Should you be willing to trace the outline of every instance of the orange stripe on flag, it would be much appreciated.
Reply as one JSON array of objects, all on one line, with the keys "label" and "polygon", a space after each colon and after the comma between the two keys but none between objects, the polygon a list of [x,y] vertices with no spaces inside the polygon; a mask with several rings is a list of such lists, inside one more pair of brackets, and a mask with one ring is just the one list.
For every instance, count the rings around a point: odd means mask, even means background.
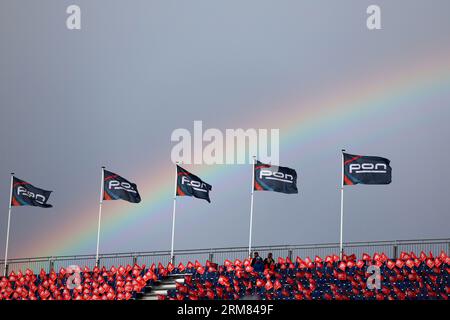
[{"label": "orange stripe on flag", "polygon": [[178,185],[177,190],[177,195],[181,196],[185,196],[185,194]]},{"label": "orange stripe on flag", "polygon": [[347,185],[353,185],[353,183],[345,174],[344,176],[344,184]]}]

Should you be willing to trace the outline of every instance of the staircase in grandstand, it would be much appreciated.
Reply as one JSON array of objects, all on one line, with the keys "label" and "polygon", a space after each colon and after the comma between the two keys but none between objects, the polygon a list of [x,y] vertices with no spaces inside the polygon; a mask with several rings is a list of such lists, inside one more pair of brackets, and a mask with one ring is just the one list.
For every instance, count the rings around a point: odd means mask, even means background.
[{"label": "staircase in grandstand", "polygon": [[[402,251],[407,252],[431,252],[438,254],[443,251],[450,255],[450,238],[444,239],[408,240],[387,241],[355,242],[344,243],[344,253],[360,256],[364,253],[372,255],[376,252],[384,252],[389,258],[396,259]],[[94,268],[96,261],[95,255],[74,255],[70,256],[62,256],[8,259],[8,272],[30,269],[37,273],[41,270],[48,272],[75,265],[82,267]],[[330,254],[339,253],[339,243],[328,243],[325,244],[289,245],[267,246],[254,246],[252,251],[258,251],[261,256],[265,257],[271,251],[274,257],[287,257],[294,259],[298,256],[302,258],[319,256],[323,257]],[[248,257],[248,247],[230,247],[224,248],[185,250],[174,250],[175,264],[198,260],[203,263],[207,260],[211,262],[221,263],[225,260],[244,259]],[[108,268],[112,266],[143,264],[148,265],[161,263],[165,265],[170,261],[170,251],[153,251],[151,252],[100,254],[99,258],[99,264]],[[0,259],[0,275],[4,270],[4,262]]]},{"label": "staircase in grandstand", "polygon": [[148,285],[145,289],[144,294],[138,299],[143,300],[158,300],[158,296],[162,295],[166,296],[169,290],[176,289],[176,283],[184,284],[185,275],[186,277],[190,274],[169,274],[165,279],[158,281],[153,285]]}]

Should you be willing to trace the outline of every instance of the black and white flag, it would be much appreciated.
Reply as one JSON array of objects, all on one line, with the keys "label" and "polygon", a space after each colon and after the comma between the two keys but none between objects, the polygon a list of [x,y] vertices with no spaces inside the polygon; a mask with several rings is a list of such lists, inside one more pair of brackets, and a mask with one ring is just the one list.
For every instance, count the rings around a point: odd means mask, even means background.
[{"label": "black and white flag", "polygon": [[130,182],[124,178],[110,171],[104,170],[104,185],[103,200],[116,200],[121,199],[133,203],[139,203],[141,200],[136,184]]},{"label": "black and white flag", "polygon": [[177,165],[177,187],[176,196],[192,196],[196,198],[203,199],[210,202],[209,193],[213,187],[205,182],[195,175],[189,172],[183,168]]},{"label": "black and white flag", "polygon": [[284,193],[289,194],[293,194],[298,193],[297,184],[297,174],[295,170],[287,167],[276,166],[268,164],[265,164],[259,161],[258,160],[254,166],[254,191],[271,191]]},{"label": "black and white flag", "polygon": [[46,208],[50,208],[53,206],[50,204],[46,204],[49,198],[52,191],[49,191],[35,187],[29,183],[15,177],[13,177],[12,191],[11,198],[11,206],[34,206]]},{"label": "black and white flag", "polygon": [[382,157],[374,156],[367,156],[355,155],[344,153],[343,170],[343,185],[368,184],[391,184],[391,176],[392,170],[390,166],[390,160]]}]

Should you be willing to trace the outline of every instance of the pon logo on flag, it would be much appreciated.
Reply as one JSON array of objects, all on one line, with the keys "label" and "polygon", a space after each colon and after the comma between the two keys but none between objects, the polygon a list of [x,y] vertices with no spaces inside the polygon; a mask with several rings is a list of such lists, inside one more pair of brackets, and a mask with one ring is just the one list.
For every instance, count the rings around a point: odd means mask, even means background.
[{"label": "pon logo on flag", "polygon": [[26,205],[46,208],[50,208],[53,206],[50,204],[46,204],[49,198],[52,191],[45,190],[35,187],[29,183],[15,177],[13,177],[12,191],[11,202],[11,206],[26,206]]},{"label": "pon logo on flag", "polygon": [[198,177],[181,167],[177,165],[177,187],[176,196],[192,196],[196,198],[203,199],[210,202],[209,193],[213,187],[207,183],[203,181]]},{"label": "pon logo on flag", "polygon": [[124,178],[110,171],[104,170],[104,187],[103,200],[116,200],[121,199],[133,203],[139,203],[141,200],[136,184],[130,182]]},{"label": "pon logo on flag", "polygon": [[259,161],[257,161],[254,167],[254,191],[271,191],[284,193],[289,194],[293,194],[298,193],[297,185],[297,174],[295,170],[287,167],[276,166],[262,163]]},{"label": "pon logo on flag", "polygon": [[343,166],[344,173],[343,178],[343,185],[368,184],[391,184],[391,174],[392,170],[390,166],[390,160],[376,156],[363,156],[344,153]]}]

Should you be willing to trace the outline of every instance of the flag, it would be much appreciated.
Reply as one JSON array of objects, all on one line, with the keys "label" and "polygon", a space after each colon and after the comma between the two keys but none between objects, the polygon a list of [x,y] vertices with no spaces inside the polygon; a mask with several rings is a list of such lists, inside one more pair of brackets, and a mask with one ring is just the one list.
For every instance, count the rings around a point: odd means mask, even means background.
[{"label": "flag", "polygon": [[298,193],[297,184],[297,174],[295,170],[287,167],[276,166],[268,164],[261,163],[260,161],[257,161],[254,167],[254,190],[259,191],[271,191],[284,193],[289,194],[293,194]]},{"label": "flag", "polygon": [[13,176],[12,194],[11,199],[11,206],[24,206],[28,205],[46,208],[50,208],[53,206],[50,204],[46,204],[49,198],[52,191],[45,190],[35,187],[29,183],[19,179]]},{"label": "flag", "polygon": [[210,203],[209,192],[213,187],[207,183],[203,181],[198,177],[189,172],[181,167],[177,165],[177,187],[176,196],[192,196],[196,198],[203,199]]},{"label": "flag", "polygon": [[110,171],[104,170],[104,187],[103,200],[116,200],[121,199],[133,203],[139,203],[141,200],[136,184],[130,182],[124,178]]},{"label": "flag", "polygon": [[373,156],[363,156],[344,153],[344,159],[343,168],[344,172],[343,179],[343,185],[368,184],[391,184],[391,173],[390,160],[381,157]]}]

